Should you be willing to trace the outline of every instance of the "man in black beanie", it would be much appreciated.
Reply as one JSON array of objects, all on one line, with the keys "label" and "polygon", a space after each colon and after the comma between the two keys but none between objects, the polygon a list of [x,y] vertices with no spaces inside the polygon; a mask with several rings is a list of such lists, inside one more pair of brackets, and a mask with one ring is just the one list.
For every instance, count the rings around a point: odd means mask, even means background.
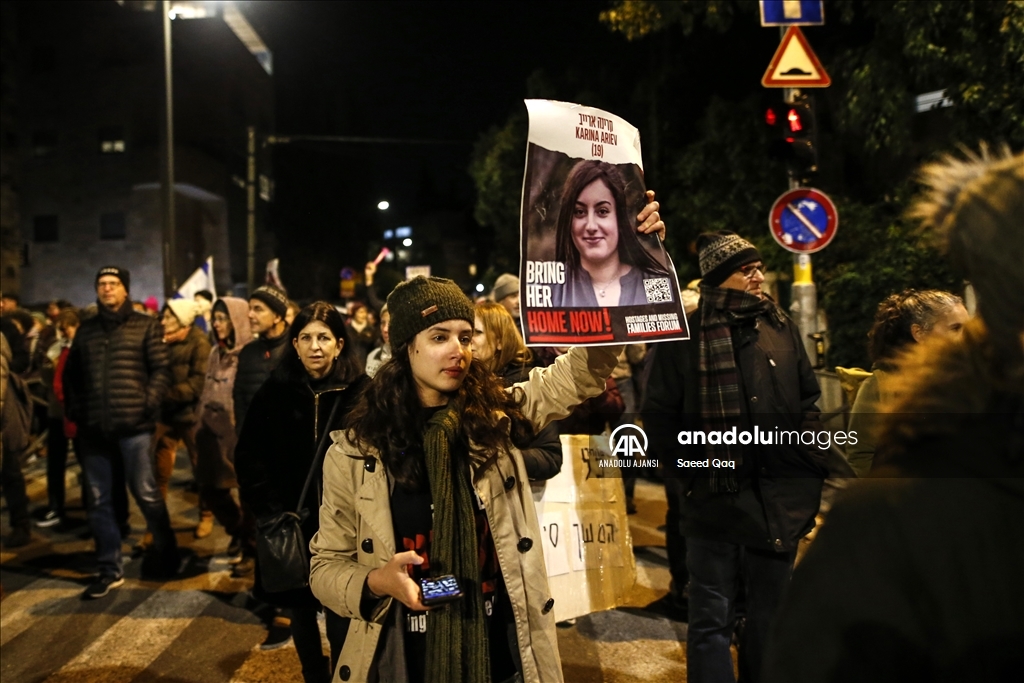
[{"label": "man in black beanie", "polygon": [[[236,433],[240,435],[253,397],[278,364],[286,348],[288,326],[285,319],[289,302],[286,291],[271,285],[258,287],[249,298],[249,318],[251,329],[257,338],[245,345],[239,353],[237,371],[233,391],[233,399]],[[254,543],[245,543],[243,549],[243,559],[233,567],[232,574],[235,578],[249,575],[254,571],[255,561],[251,551]],[[269,648],[273,645],[265,642],[264,646]]]},{"label": "man in black beanie", "polygon": [[796,326],[762,290],[764,265],[754,245],[733,232],[703,233],[698,240],[701,302],[688,321],[696,339],[655,345],[643,413],[644,427],[662,462],[670,463],[668,533],[680,545],[679,533],[685,537],[685,571],[678,558],[672,561],[673,591],[680,599],[689,580],[687,658],[690,683],[734,681],[730,645],[736,621],[737,586],[745,586],[746,622],[739,644],[740,680],[758,681],[766,635],[790,576],[799,540],[814,526],[825,471],[823,454],[816,447],[774,438],[781,430],[820,433],[817,405],[820,391]]},{"label": "man in black beanie", "polygon": [[249,298],[249,319],[252,332],[258,337],[239,351],[238,367],[233,393],[236,431],[240,433],[251,399],[276,366],[284,352],[287,327],[285,319],[288,305],[287,292],[272,285],[258,287]]},{"label": "man in black beanie", "polygon": [[128,270],[110,265],[99,270],[96,277],[98,314],[83,321],[72,345],[63,374],[68,418],[78,425],[79,458],[93,498],[87,512],[95,543],[100,577],[84,591],[87,598],[99,598],[124,583],[117,501],[124,498],[121,471],[155,541],[143,563],[143,572],[155,578],[169,578],[178,571],[177,547],[166,506],[155,482],[152,459],[152,438],[161,403],[170,383],[167,348],[163,340],[163,330],[158,320],[134,311],[129,296],[130,279]]}]

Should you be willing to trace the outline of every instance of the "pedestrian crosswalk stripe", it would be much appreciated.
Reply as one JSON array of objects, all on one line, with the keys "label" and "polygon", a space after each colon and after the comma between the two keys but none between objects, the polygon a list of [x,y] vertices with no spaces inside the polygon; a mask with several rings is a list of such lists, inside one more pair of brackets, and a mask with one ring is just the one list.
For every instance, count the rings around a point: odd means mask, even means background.
[{"label": "pedestrian crosswalk stripe", "polygon": [[153,594],[94,641],[77,656],[48,678],[45,683],[56,683],[81,680],[81,673],[90,670],[103,670],[103,683],[128,683],[149,666],[207,607],[214,598],[203,592],[160,591]]},{"label": "pedestrian crosswalk stripe", "polygon": [[82,586],[65,580],[55,579],[39,579],[12,593],[4,599],[0,613],[0,648],[34,625],[39,617],[59,608],[62,601],[78,596],[82,591]]}]

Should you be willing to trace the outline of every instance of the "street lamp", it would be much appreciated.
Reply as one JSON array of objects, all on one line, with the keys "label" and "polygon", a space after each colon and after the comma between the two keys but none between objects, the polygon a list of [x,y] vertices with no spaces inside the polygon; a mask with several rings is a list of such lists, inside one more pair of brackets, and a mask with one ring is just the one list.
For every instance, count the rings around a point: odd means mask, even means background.
[{"label": "street lamp", "polygon": [[174,141],[173,118],[173,97],[171,23],[173,16],[170,0],[163,0],[162,4],[164,48],[165,92],[165,116],[166,120],[165,137],[165,180],[163,188],[163,200],[165,204],[163,219],[164,252],[163,257],[165,297],[171,297],[178,287],[175,271],[175,215],[174,192]]},{"label": "street lamp", "polygon": [[388,201],[384,200],[382,200],[377,204],[377,208],[381,211],[385,211],[389,209],[390,205]]}]

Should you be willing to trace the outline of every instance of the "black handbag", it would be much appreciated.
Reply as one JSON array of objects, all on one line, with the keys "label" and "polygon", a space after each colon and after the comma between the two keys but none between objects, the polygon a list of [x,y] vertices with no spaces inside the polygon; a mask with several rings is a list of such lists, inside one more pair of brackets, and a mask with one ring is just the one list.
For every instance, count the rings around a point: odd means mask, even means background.
[{"label": "black handbag", "polygon": [[302,531],[301,525],[310,512],[302,507],[314,475],[325,451],[330,432],[329,428],[342,401],[340,397],[336,400],[326,424],[328,428],[322,436],[309,471],[296,508],[297,512],[285,511],[259,520],[257,524],[256,547],[262,587],[268,594],[304,588],[309,585],[309,572],[308,543]]}]

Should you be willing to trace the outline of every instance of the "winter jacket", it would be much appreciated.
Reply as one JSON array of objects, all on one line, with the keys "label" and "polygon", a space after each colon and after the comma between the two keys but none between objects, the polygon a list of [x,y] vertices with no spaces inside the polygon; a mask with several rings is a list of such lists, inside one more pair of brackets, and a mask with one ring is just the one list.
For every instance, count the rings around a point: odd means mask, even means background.
[{"label": "winter jacket", "polygon": [[795,570],[766,650],[763,681],[792,683],[841,681],[895,681],[982,682],[1016,680],[1024,668],[1024,462],[1024,385],[1018,373],[1016,390],[1000,388],[963,341],[921,358],[923,371],[906,384],[914,390],[888,419],[879,439],[879,457],[886,461],[865,480],[854,481],[830,511],[828,520]]},{"label": "winter jacket", "polygon": [[[543,481],[553,478],[561,471],[563,456],[557,422],[552,422],[538,432],[528,447],[521,450],[529,481]],[[504,385],[508,387],[528,379],[531,366],[511,364],[502,371],[498,373],[502,378]]]},{"label": "winter jacket", "polygon": [[171,385],[164,398],[161,408],[161,422],[166,424],[193,425],[197,418],[196,408],[203,390],[210,352],[210,343],[207,335],[193,324],[184,339],[180,341],[168,343],[169,365],[172,378]]},{"label": "winter jacket", "polygon": [[[287,378],[278,370],[264,384],[253,398],[246,421],[235,449],[235,466],[242,500],[250,507],[257,520],[285,511],[296,511],[302,489],[314,458],[316,448],[326,430],[337,429],[366,379],[364,375],[359,375],[351,382],[332,376],[311,383],[308,375]],[[254,591],[268,602],[285,607],[315,606],[315,600],[308,588],[283,593],[265,594],[257,574]],[[321,470],[315,474],[303,506],[309,513],[301,526],[308,542],[319,529],[318,509],[321,489]]]},{"label": "winter jacket", "polygon": [[386,344],[382,344],[368,354],[364,370],[366,375],[371,378],[375,376],[381,366],[391,358],[391,352],[390,345]]},{"label": "winter jacket", "polygon": [[237,439],[234,418],[233,391],[240,352],[253,338],[248,317],[248,303],[242,299],[231,297],[220,297],[227,307],[234,331],[234,345],[230,349],[217,345],[210,352],[203,389],[196,411],[198,418],[194,437],[197,451],[196,477],[199,485],[217,488],[233,488],[237,486],[234,464],[234,452]]},{"label": "winter jacket", "polygon": [[167,347],[164,343],[162,327],[158,320],[132,310],[131,300],[127,300],[118,312],[110,311],[101,305],[99,314],[83,321],[72,346],[63,377],[67,401],[68,418],[77,424],[79,429],[100,432],[107,436],[127,436],[154,430],[162,399],[170,384]]},{"label": "winter jacket", "polygon": [[891,380],[890,373],[875,366],[871,374],[860,386],[850,412],[849,431],[857,434],[857,443],[848,445],[846,449],[847,459],[852,469],[861,477],[866,477],[871,470],[877,445],[877,431],[882,415],[883,408],[895,398],[890,387]]},{"label": "winter jacket", "polygon": [[[390,502],[389,479],[376,451],[356,448],[342,430],[331,434],[335,444],[329,449],[324,467],[324,494],[320,514],[320,530],[309,545],[313,553],[310,582],[314,594],[333,612],[352,619],[334,680],[367,681],[377,664],[378,642],[393,601],[390,597],[377,602],[371,613],[361,612],[367,575],[372,569],[384,566],[396,552]],[[539,541],[540,529],[521,451],[513,447],[482,463],[473,471],[473,485],[485,511],[514,615],[524,682],[562,681],[553,609],[554,603],[548,585],[542,547]],[[550,367],[533,369],[525,382],[514,385],[525,390],[523,413],[538,430],[567,415],[575,404],[604,390],[605,379],[615,365],[619,347],[574,348]],[[510,429],[508,417],[501,414],[494,416]]]},{"label": "winter jacket", "polygon": [[[801,538],[813,528],[825,474],[824,456],[816,446],[783,443],[742,447],[742,463],[735,469],[740,489],[737,493],[713,493],[706,471],[676,468],[676,460],[700,461],[705,458],[703,445],[679,445],[679,431],[703,431],[699,402],[699,344],[697,339],[655,344],[642,414],[644,427],[655,456],[668,466],[667,475],[683,479],[681,526],[684,535],[779,551],[793,551]],[[738,369],[742,410],[738,431],[790,430],[823,432],[816,403],[821,393],[795,323],[788,319],[780,330],[761,315],[754,326],[732,332]],[[689,317],[689,329],[699,333],[702,315],[700,307]]]},{"label": "winter jacket", "polygon": [[288,344],[288,332],[287,327],[281,336],[271,339],[260,337],[245,346],[238,355],[238,362],[233,390],[234,411],[236,432],[241,432],[251,402],[257,392],[278,364]]}]

